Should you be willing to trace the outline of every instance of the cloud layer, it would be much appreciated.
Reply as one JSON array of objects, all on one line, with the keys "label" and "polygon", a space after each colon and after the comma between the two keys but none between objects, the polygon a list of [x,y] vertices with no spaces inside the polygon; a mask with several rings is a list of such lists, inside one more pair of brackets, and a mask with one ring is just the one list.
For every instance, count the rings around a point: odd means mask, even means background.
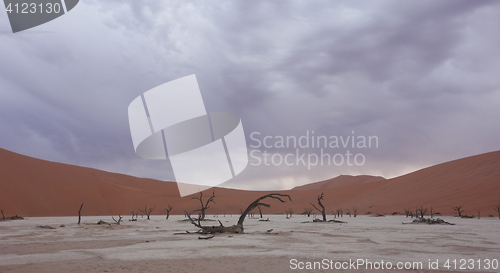
[{"label": "cloud layer", "polygon": [[[134,153],[128,126],[127,107],[134,98],[157,85],[195,73],[208,111],[229,111],[241,116],[248,141],[251,132],[260,132],[262,136],[300,136],[313,131],[316,135],[335,136],[368,135],[379,137],[379,148],[359,150],[367,157],[364,166],[317,166],[309,170],[304,166],[250,166],[229,185],[245,188],[285,188],[342,174],[371,174],[391,177],[444,161],[500,149],[498,118],[500,114],[500,37],[498,33],[500,3],[495,1],[291,1],[276,3],[268,1],[220,1],[215,4],[204,1],[83,1],[67,15],[28,31],[11,35],[6,13],[0,14],[0,147],[34,157],[145,177],[169,180],[174,176],[165,162],[139,159]],[[296,150],[269,148],[269,153],[285,155]],[[305,153],[319,153],[318,149],[301,149]],[[347,149],[335,149],[332,153],[345,153]]]}]

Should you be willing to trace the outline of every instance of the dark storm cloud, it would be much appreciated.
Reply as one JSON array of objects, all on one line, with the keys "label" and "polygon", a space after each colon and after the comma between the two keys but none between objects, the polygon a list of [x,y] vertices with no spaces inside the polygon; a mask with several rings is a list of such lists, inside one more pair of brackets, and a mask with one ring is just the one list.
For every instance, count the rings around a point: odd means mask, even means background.
[{"label": "dark storm cloud", "polygon": [[[169,179],[172,175],[165,170],[165,162],[139,159],[134,153],[127,121],[127,105],[143,92],[162,83],[195,73],[208,111],[229,111],[241,115],[247,136],[253,132],[269,135],[301,135],[313,130],[318,135],[377,135],[380,141],[380,148],[365,150],[367,162],[363,167],[318,167],[311,171],[303,167],[249,167],[231,183],[244,187],[279,188],[326,178],[344,173],[351,174],[371,173],[392,176],[451,159],[499,149],[497,140],[500,133],[495,118],[499,116],[500,90],[499,39],[497,33],[499,1],[296,1],[281,2],[261,1],[220,1],[215,4],[204,1],[95,1],[83,2],[69,14],[38,29],[56,31],[51,34],[21,34],[0,36],[0,131],[1,147],[35,157],[146,177]],[[6,14],[0,14],[0,30],[8,29]],[[285,154],[294,149],[269,149],[270,152]]]}]

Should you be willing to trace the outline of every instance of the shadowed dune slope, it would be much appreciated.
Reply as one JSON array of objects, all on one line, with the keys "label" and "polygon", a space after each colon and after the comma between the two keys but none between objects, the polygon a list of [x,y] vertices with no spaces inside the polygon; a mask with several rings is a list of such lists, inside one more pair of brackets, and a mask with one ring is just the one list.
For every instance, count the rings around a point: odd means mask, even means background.
[{"label": "shadowed dune slope", "polygon": [[[394,212],[404,212],[405,207],[414,210],[416,206],[426,206],[447,215],[454,215],[453,206],[463,205],[466,214],[476,215],[479,210],[484,217],[494,213],[493,205],[500,203],[500,152],[492,152],[443,163],[392,179],[370,176],[343,176],[278,192],[291,195],[293,202],[281,203],[276,200],[267,200],[271,207],[263,209],[263,213],[284,213],[285,209],[293,208],[294,213],[300,213],[312,203],[316,203],[316,197],[324,191],[324,203],[328,215],[341,207],[345,213],[356,206],[359,214],[372,213],[390,214]],[[183,209],[193,211],[199,207],[199,201],[192,200],[192,196],[179,197],[176,183],[140,178],[93,169],[40,160],[0,149],[0,208],[4,211],[6,216],[54,216],[77,215],[80,204],[85,203],[82,211],[82,215],[129,215],[145,205],[156,208],[153,214],[165,214],[164,208],[169,204],[173,206],[172,214],[181,214]],[[216,204],[212,204],[207,214],[237,214],[255,199],[270,191],[246,191],[230,189],[215,188]],[[202,193],[207,197],[213,193],[211,189]]]}]

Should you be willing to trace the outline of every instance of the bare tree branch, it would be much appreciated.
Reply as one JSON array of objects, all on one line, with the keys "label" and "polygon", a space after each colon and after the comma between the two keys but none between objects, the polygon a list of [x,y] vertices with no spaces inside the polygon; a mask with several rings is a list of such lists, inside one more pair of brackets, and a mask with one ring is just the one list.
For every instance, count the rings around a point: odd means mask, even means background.
[{"label": "bare tree branch", "polygon": [[115,219],[113,215],[112,218],[116,224],[120,225],[121,221],[122,223],[122,218],[123,218],[120,214],[118,217],[118,220]]},{"label": "bare tree branch", "polygon": [[498,213],[499,217],[500,220],[500,204],[496,204],[498,205],[494,205],[496,206],[494,207],[496,212]]},{"label": "bare tree branch", "polygon": [[137,214],[132,211],[131,214],[132,212],[132,216],[130,220],[128,221],[137,221],[138,214]]},{"label": "bare tree branch", "polygon": [[305,208],[303,214],[308,216],[309,217],[310,217],[312,210],[312,208]]},{"label": "bare tree branch", "polygon": [[418,214],[420,214],[420,218],[423,219],[424,219],[424,217],[427,212],[427,208],[424,208],[422,205],[421,207],[416,209],[416,214],[418,218]]},{"label": "bare tree branch", "polygon": [[198,197],[194,197],[191,199],[199,200],[200,202],[201,208],[193,211],[194,212],[195,212],[199,211],[200,213],[199,219],[204,220],[206,215],[206,211],[209,207],[210,209],[210,203],[212,203],[216,204],[214,200],[215,196],[215,188],[211,197],[210,196],[204,204],[203,199],[203,192],[200,192],[200,196]]},{"label": "bare tree branch", "polygon": [[323,219],[324,222],[328,221],[326,219],[326,215],[325,208],[321,202],[321,199],[322,201],[324,196],[323,191],[320,196],[319,195],[317,199],[318,205],[322,208],[321,210],[314,205],[315,204],[310,203],[314,208],[320,212],[321,212]]},{"label": "bare tree branch", "polygon": [[147,207],[147,204],[144,209],[145,210],[138,209],[141,213],[146,215],[147,216],[147,220],[150,220],[150,216],[152,212],[153,212],[156,207],[150,208]]},{"label": "bare tree branch", "polygon": [[462,209],[463,206],[457,206],[453,208],[456,212],[457,211],[459,217],[462,217],[462,213],[465,211],[463,210]]},{"label": "bare tree branch", "polygon": [[165,207],[166,214],[167,212],[166,218],[168,221],[170,213],[170,211],[174,208],[170,205],[168,205],[166,209]]},{"label": "bare tree branch", "polygon": [[259,211],[260,217],[261,218],[263,218],[262,212],[260,204],[258,204],[257,207]]},{"label": "bare tree branch", "polygon": [[267,207],[271,206],[270,205],[262,203],[259,202],[263,200],[264,199],[269,198],[276,199],[283,203],[287,202],[281,198],[283,197],[287,197],[290,201],[292,201],[291,197],[289,195],[276,193],[272,193],[272,194],[265,195],[257,199],[248,206],[246,210],[242,213],[237,224],[239,227],[240,225],[243,230],[243,223],[247,214],[252,210],[259,205]]}]

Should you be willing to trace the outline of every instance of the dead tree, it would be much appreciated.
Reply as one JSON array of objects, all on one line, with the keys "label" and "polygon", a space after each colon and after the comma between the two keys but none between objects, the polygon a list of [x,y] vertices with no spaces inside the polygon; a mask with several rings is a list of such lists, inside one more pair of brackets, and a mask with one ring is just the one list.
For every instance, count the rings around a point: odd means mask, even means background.
[{"label": "dead tree", "polygon": [[433,218],[433,217],[435,213],[435,210],[434,212],[432,205],[429,212],[431,218]]},{"label": "dead tree", "polygon": [[128,221],[137,221],[138,214],[135,214],[133,211],[131,212],[132,214],[131,220]]},{"label": "dead tree", "polygon": [[317,200],[318,204],[321,208],[321,210],[314,205],[315,204],[310,203],[314,208],[320,212],[321,212],[323,219],[324,222],[328,221],[326,219],[326,217],[325,208],[321,202],[321,199],[322,201],[324,196],[323,191],[320,196],[318,196]]},{"label": "dead tree", "polygon": [[166,214],[167,212],[166,218],[168,221],[170,213],[170,211],[174,208],[170,205],[169,204],[167,208],[165,208]]},{"label": "dead tree", "polygon": [[2,208],[0,211],[1,212],[3,221],[5,221],[5,219],[6,219]]},{"label": "dead tree", "polygon": [[121,221],[122,223],[122,218],[123,218],[120,214],[118,217],[118,220],[115,219],[113,215],[112,218],[116,224],[120,225]]},{"label": "dead tree", "polygon": [[270,207],[270,205],[265,203],[263,203],[259,202],[267,198],[269,198],[276,199],[283,203],[287,202],[279,197],[286,197],[291,201],[292,201],[291,197],[289,195],[276,193],[272,193],[272,194],[265,195],[257,199],[249,205],[240,217],[238,221],[237,225],[241,227],[241,228],[243,232],[243,224],[246,214],[253,210],[256,206]]},{"label": "dead tree", "polygon": [[265,207],[270,207],[270,205],[265,203],[261,203],[262,200],[269,198],[276,199],[283,203],[287,202],[281,198],[286,196],[292,202],[290,195],[275,193],[271,194],[265,195],[257,199],[249,205],[246,209],[241,215],[236,225],[228,227],[223,226],[222,222],[219,219],[219,226],[202,226],[199,218],[195,220],[191,218],[188,212],[184,210],[187,217],[188,217],[192,224],[201,229],[201,232],[205,234],[210,233],[210,234],[219,233],[223,233],[227,232],[232,233],[243,233],[244,231],[243,223],[247,215],[248,214],[259,205]]},{"label": "dead tree", "polygon": [[463,210],[462,209],[463,206],[457,206],[453,208],[456,212],[457,211],[459,217],[462,217],[462,213],[465,211]]},{"label": "dead tree", "polygon": [[289,209],[285,211],[287,216],[287,218],[291,218],[293,214],[293,210],[294,209],[290,208]]},{"label": "dead tree", "polygon": [[414,215],[412,210],[408,209],[405,209],[406,218],[411,217],[412,219]]},{"label": "dead tree", "polygon": [[257,207],[259,211],[260,217],[261,218],[263,218],[262,211],[260,205],[257,206]]},{"label": "dead tree", "polygon": [[422,205],[421,207],[416,209],[416,214],[418,219],[418,214],[420,214],[420,218],[423,219],[424,219],[424,217],[427,212],[427,208],[424,208]]},{"label": "dead tree", "polygon": [[144,209],[145,210],[138,209],[142,214],[141,216],[145,214],[147,216],[147,220],[150,220],[150,216],[152,212],[153,212],[156,207],[150,208],[147,207],[147,204]]},{"label": "dead tree", "polygon": [[346,210],[346,216],[347,214],[350,218],[351,216],[351,214],[349,209]]},{"label": "dead tree", "polygon": [[310,217],[312,210],[312,208],[305,208],[303,214],[306,215],[308,216],[306,217]]},{"label": "dead tree", "polygon": [[406,218],[408,218],[410,213],[410,210],[408,209],[404,209]]},{"label": "dead tree", "polygon": [[500,218],[500,204],[497,204],[497,206],[496,204],[494,208],[495,210],[498,214],[499,220]]},{"label": "dead tree", "polygon": [[81,220],[81,211],[84,204],[85,203],[82,203],[79,209],[78,214],[78,226],[80,224]]},{"label": "dead tree", "polygon": [[356,217],[357,215],[357,207],[353,207],[353,216]]},{"label": "dead tree", "polygon": [[201,208],[194,211],[192,212],[196,212],[199,211],[200,213],[199,218],[200,220],[204,220],[205,218],[205,213],[208,208],[210,208],[210,203],[214,203],[215,204],[214,200],[215,196],[215,190],[214,190],[212,195],[204,204],[202,197],[203,199],[203,192],[200,192],[200,196],[198,197],[193,197],[192,199],[200,200]]}]

